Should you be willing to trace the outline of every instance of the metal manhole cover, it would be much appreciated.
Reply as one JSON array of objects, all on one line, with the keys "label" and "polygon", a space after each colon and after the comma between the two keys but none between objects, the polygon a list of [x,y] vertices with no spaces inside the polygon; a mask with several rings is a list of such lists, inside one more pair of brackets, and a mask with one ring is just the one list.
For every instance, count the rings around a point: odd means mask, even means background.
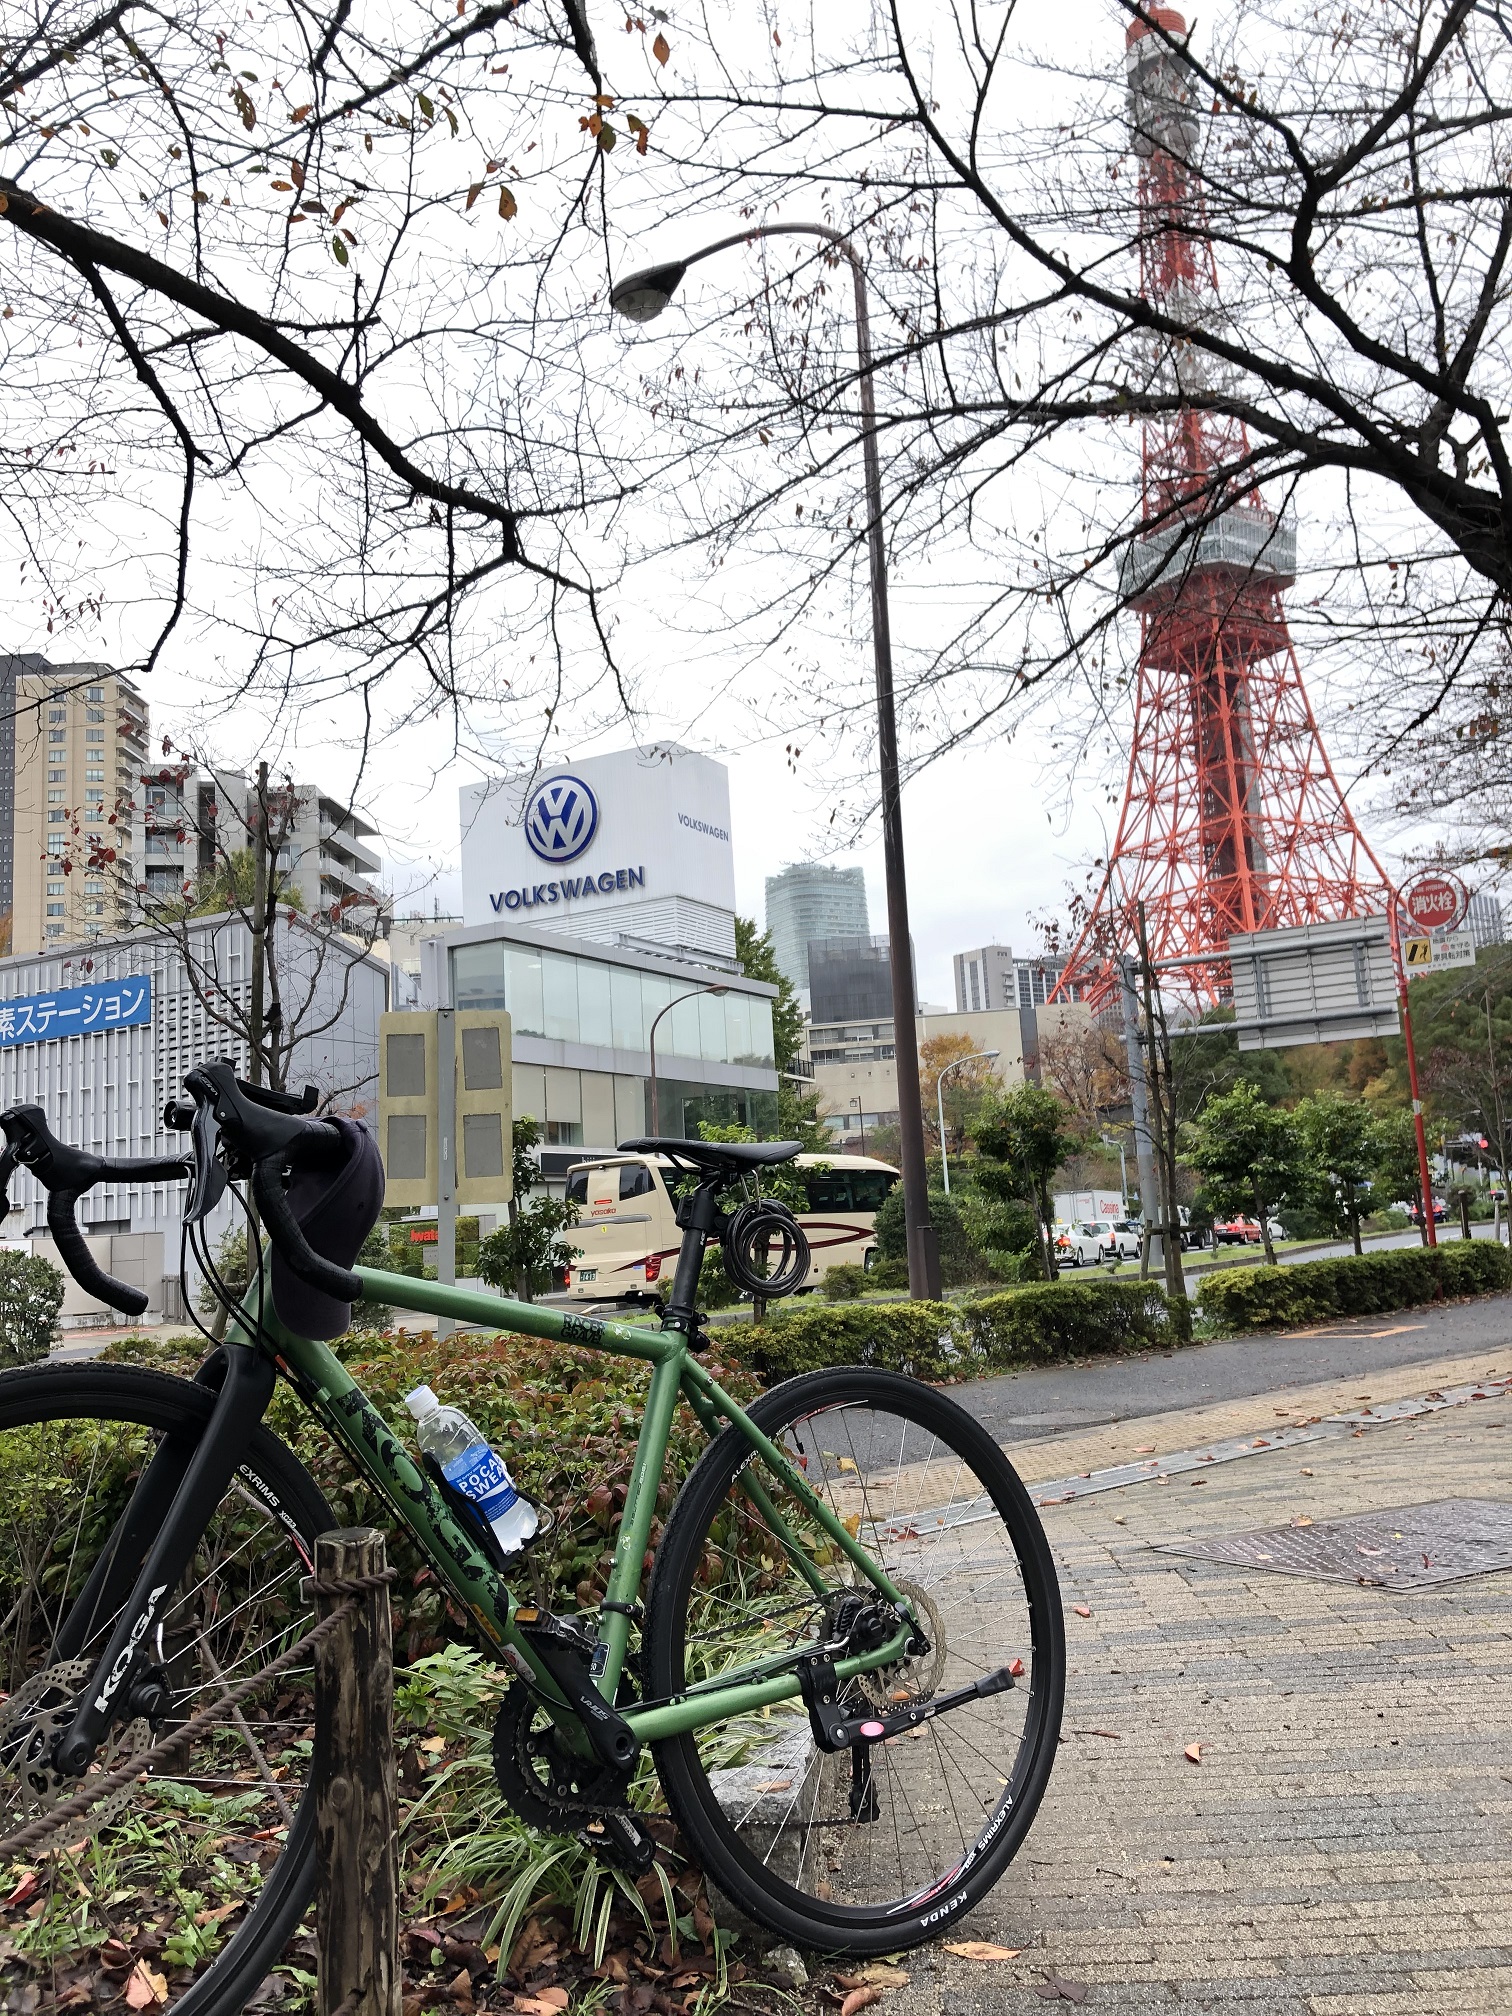
[{"label": "metal manhole cover", "polygon": [[1512,1567],[1512,1503],[1482,1499],[1449,1499],[1304,1525],[1292,1524],[1255,1533],[1162,1545],[1158,1551],[1311,1578],[1399,1589],[1420,1588]]}]

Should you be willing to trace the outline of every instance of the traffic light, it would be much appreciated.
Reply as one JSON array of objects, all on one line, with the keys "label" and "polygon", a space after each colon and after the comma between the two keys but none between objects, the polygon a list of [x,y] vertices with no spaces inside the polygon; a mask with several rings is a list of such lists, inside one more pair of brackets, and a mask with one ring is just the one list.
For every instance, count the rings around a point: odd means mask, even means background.
[{"label": "traffic light", "polygon": [[[506,1203],[512,1194],[512,1041],[510,1016],[501,1010],[389,1011],[380,1017],[380,1140],[386,1172],[385,1204],[415,1209],[440,1205],[447,1190],[457,1206]],[[442,1098],[448,1066],[452,1080],[450,1098]]]}]

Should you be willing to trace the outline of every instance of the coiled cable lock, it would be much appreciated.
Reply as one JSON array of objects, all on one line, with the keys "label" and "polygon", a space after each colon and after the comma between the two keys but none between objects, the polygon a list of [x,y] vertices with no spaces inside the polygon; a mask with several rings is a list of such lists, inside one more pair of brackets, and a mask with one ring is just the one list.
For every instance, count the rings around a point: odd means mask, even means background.
[{"label": "coiled cable lock", "polygon": [[776,1299],[793,1293],[806,1282],[812,1263],[811,1250],[800,1223],[786,1206],[772,1199],[759,1197],[744,1203],[720,1222],[719,1233],[725,1274],[736,1291],[754,1298]]}]

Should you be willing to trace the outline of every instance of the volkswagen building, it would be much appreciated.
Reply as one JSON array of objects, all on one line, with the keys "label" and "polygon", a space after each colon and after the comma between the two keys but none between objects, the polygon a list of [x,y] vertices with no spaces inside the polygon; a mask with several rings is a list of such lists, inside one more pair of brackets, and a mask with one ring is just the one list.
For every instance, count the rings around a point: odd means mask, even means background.
[{"label": "volkswagen building", "polygon": [[701,1121],[745,1124],[768,1134],[776,1125],[776,1086],[771,1007],[775,989],[740,974],[735,961],[735,900],[728,778],[724,765],[674,744],[657,744],[547,767],[530,776],[489,780],[462,790],[463,926],[428,939],[422,949],[422,1005],[507,1009],[514,1024],[514,1111],[541,1119],[549,1149],[604,1148],[649,1131],[653,1043],[661,1131],[690,1134]]}]

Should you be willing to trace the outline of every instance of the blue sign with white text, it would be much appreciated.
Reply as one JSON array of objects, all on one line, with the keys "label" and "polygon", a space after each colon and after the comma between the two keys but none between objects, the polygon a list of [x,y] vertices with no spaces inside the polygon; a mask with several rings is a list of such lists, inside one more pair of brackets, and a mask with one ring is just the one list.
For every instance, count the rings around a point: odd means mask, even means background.
[{"label": "blue sign with white text", "polygon": [[152,1013],[152,986],[150,974],[100,982],[92,986],[62,989],[50,994],[0,1001],[0,1047],[55,1040],[67,1036],[148,1023]]}]

